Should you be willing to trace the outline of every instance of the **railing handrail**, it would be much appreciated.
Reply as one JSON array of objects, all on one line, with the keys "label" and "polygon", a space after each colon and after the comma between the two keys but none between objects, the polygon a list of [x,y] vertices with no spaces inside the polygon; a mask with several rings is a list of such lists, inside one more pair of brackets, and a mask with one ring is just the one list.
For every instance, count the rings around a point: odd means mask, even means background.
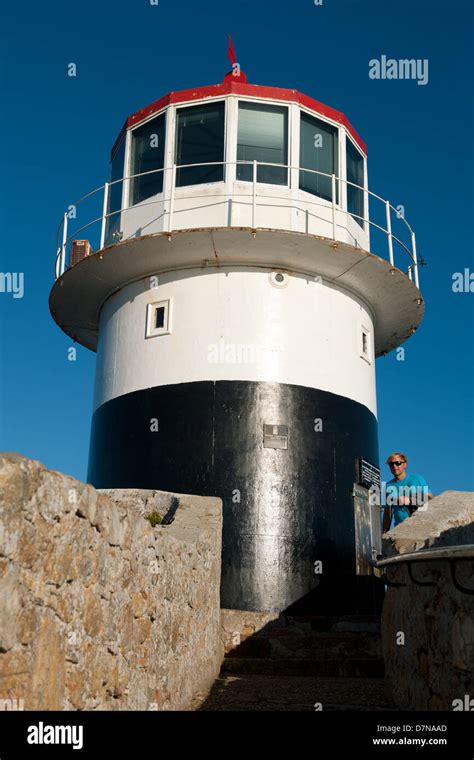
[{"label": "railing handrail", "polygon": [[[332,184],[331,201],[318,195],[319,201],[309,201],[304,199],[305,203],[312,205],[332,206],[333,239],[336,239],[336,229],[338,225],[336,221],[336,210],[378,229],[388,237],[390,262],[393,267],[393,241],[395,240],[409,256],[413,266],[408,267],[414,271],[416,284],[418,288],[418,267],[416,251],[415,233],[403,214],[388,201],[366,188],[337,175],[299,166],[269,162],[261,162],[237,159],[233,161],[201,162],[169,166],[129,175],[107,182],[84,195],[68,207],[76,209],[79,204],[103,190],[104,194],[102,215],[75,230],[72,236],[67,237],[67,221],[69,211],[64,214],[57,231],[57,258],[62,257],[62,268],[64,272],[66,247],[75,235],[102,220],[101,237],[101,249],[105,240],[105,225],[112,216],[134,209],[137,205],[129,205],[111,212],[107,210],[111,189],[115,184],[128,182],[138,178],[172,170],[171,192],[167,199],[170,203],[169,224],[171,228],[175,193],[177,189],[196,186],[194,185],[176,187],[175,177],[178,170],[199,167],[248,165],[254,168],[252,180],[253,192],[248,196],[252,203],[252,227],[255,227],[256,196],[264,197],[262,193],[257,193],[257,185],[265,185],[273,183],[261,183],[257,181],[258,166],[283,168],[289,173],[293,171],[304,172],[330,179]],[[361,216],[342,207],[342,196],[337,203],[337,188],[342,183],[361,191],[365,196],[376,199],[386,206],[387,230],[369,218],[370,214],[367,205],[367,217]],[[392,233],[390,214],[391,210],[405,224],[410,234],[412,251],[397,237]],[[152,205],[165,200],[163,190],[158,194],[164,198],[140,205]],[[58,241],[63,226],[63,237],[61,245]],[[235,178],[236,182],[250,182]],[[289,198],[293,205],[296,200]],[[226,182],[222,179],[216,182]],[[287,185],[291,187],[290,179]],[[56,262],[56,275],[58,270]],[[204,182],[199,184],[211,184]]]},{"label": "railing handrail", "polygon": [[[82,202],[96,193],[102,191],[107,183],[110,187],[115,184],[124,182],[132,179],[175,169],[192,168],[203,166],[230,166],[240,164],[244,164],[252,166],[254,162],[246,160],[237,160],[233,161],[203,162],[179,165],[174,165],[144,172],[127,175],[111,182],[105,183],[86,194],[70,205],[76,207]],[[303,171],[329,178],[335,177],[337,181],[358,189],[385,204],[387,201],[380,196],[366,188],[337,175],[303,167],[269,162],[257,162],[257,166],[270,166],[286,169],[290,171],[296,170]],[[398,210],[390,203],[390,208],[397,216],[397,218],[402,220],[410,231],[414,232],[404,216],[399,216]],[[235,180],[238,181],[248,181],[246,180]],[[61,227],[62,222],[61,220],[59,227]],[[225,180],[217,180],[221,182]]]},{"label": "railing handrail", "polygon": [[458,545],[421,549],[416,551],[385,558],[379,559],[374,563],[378,568],[394,564],[401,564],[414,561],[433,561],[437,559],[445,559],[449,557],[458,555],[467,558],[474,557],[474,544],[465,544],[463,545]]},{"label": "railing handrail", "polygon": [[[66,238],[66,243],[70,242],[76,237],[78,233],[97,223],[103,218],[108,219],[113,216],[122,214],[133,210],[137,207],[133,205],[125,208],[118,209],[96,218],[86,224],[75,230],[73,234]],[[373,221],[349,211],[338,208],[341,212],[350,214],[354,218],[367,222],[387,235],[388,230]],[[310,205],[320,205],[326,207],[331,202],[321,197],[319,201],[310,201],[305,199],[304,202]],[[202,196],[197,196],[193,194],[193,199],[202,198],[222,197],[222,193],[216,193],[212,195],[207,194]],[[397,241],[402,248],[412,257],[412,254],[405,244],[392,234],[393,239]],[[152,201],[140,203],[140,208],[151,205],[156,205],[157,201],[152,199]],[[292,199],[279,196],[268,196],[273,200],[287,200],[292,201]],[[241,197],[252,198],[248,194],[232,193],[233,197]]]}]

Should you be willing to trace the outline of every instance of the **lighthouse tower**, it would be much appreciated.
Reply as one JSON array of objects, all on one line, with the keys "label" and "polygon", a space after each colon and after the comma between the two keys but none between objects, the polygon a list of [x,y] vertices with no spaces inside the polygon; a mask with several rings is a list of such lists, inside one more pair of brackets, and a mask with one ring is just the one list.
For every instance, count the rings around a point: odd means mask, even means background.
[{"label": "lighthouse tower", "polygon": [[251,610],[283,610],[320,586],[330,594],[369,574],[370,557],[377,553],[381,524],[366,493],[379,475],[375,359],[400,346],[415,330],[423,318],[414,235],[403,210],[368,190],[366,146],[344,114],[295,90],[250,84],[243,73],[232,71],[221,84],[168,93],[128,118],[112,149],[110,181],[67,207],[60,229],[50,308],[55,321],[71,338],[98,354],[88,478],[96,488],[138,488],[217,496],[223,500],[222,607]]}]

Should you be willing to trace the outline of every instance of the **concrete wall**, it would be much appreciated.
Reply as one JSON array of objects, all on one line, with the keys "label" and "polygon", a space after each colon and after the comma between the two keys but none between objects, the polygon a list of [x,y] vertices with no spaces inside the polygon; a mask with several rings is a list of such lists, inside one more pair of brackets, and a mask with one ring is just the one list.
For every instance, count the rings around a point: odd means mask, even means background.
[{"label": "concrete wall", "polygon": [[[0,700],[23,700],[24,709],[166,710],[187,709],[196,693],[208,689],[218,674],[223,655],[219,599],[222,519],[220,499],[142,491],[98,492],[92,487],[56,472],[48,471],[40,463],[15,454],[0,454]],[[172,524],[153,528],[143,516],[154,510],[175,515]]]},{"label": "concrete wall", "polygon": [[[410,580],[406,564],[389,567],[388,574],[389,581],[407,584],[399,588],[389,588],[384,601],[382,616],[382,636],[387,686],[398,708],[420,710],[454,710],[453,700],[465,700],[466,693],[474,701],[474,596],[455,589],[447,560],[412,563],[412,573],[416,580],[435,582],[435,586],[418,586]],[[427,548],[443,547],[474,543],[474,493],[447,491],[429,502],[429,506],[384,535],[383,556],[395,556]],[[457,562],[456,575],[461,585],[474,590],[474,559]]]}]

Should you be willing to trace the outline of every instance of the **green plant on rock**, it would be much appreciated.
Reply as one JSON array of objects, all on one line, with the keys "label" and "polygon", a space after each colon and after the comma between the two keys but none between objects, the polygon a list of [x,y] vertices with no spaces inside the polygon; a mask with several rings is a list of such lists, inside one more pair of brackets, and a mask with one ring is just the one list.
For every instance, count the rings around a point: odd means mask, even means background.
[{"label": "green plant on rock", "polygon": [[156,511],[154,511],[149,514],[145,515],[145,519],[147,519],[153,527],[162,523],[162,516]]}]

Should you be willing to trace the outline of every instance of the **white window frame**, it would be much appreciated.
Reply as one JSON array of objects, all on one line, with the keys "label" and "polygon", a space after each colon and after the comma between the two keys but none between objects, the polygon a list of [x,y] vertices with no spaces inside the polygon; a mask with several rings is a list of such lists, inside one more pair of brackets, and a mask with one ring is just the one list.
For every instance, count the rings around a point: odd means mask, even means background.
[{"label": "white window frame", "polygon": [[[149,198],[164,197],[165,183],[167,171],[166,170],[166,150],[168,138],[168,121],[169,123],[168,112],[169,108],[165,107],[159,111],[135,125],[127,131],[126,159],[125,164],[127,168],[127,177],[130,177],[132,172],[131,162],[132,154],[132,146],[133,132],[139,128],[165,114],[165,140],[163,165],[163,190]],[[122,201],[123,209],[138,207],[143,200],[132,206],[130,205],[131,185],[132,180],[128,179],[124,181],[124,191]],[[148,197],[145,202],[149,201]]]},{"label": "white window frame", "polygon": [[178,113],[180,110],[187,109],[191,107],[198,107],[215,103],[224,103],[224,129],[223,152],[223,162],[222,166],[223,172],[223,179],[204,183],[195,183],[191,185],[175,185],[175,191],[181,191],[198,186],[208,186],[222,184],[226,184],[226,179],[228,167],[226,166],[228,121],[228,98],[220,96],[216,98],[201,100],[197,102],[193,101],[180,103],[174,106],[173,129],[171,151],[171,167],[175,164],[176,160],[177,142],[177,133]]},{"label": "white window frame", "polygon": [[368,233],[368,224],[366,220],[368,219],[368,194],[367,190],[368,186],[367,167],[367,157],[359,146],[355,141],[348,130],[345,131],[346,136],[345,155],[345,171],[346,201],[346,207],[347,215],[352,216],[348,210],[347,197],[348,192],[347,175],[347,142],[350,141],[352,146],[363,159],[363,212],[364,220],[362,220],[362,224],[358,224],[357,220],[353,219],[363,232]]},{"label": "white window frame", "polygon": [[[274,100],[264,100],[255,98],[243,97],[237,98],[236,121],[235,158],[237,163],[238,143],[239,113],[240,103],[247,103],[252,104],[286,108],[287,114],[287,167],[292,167],[291,159],[292,153],[291,149],[292,145],[293,127],[293,113],[290,107],[292,104],[287,102]],[[280,188],[291,189],[291,169],[287,168],[287,184],[279,184],[260,182],[256,181],[258,186],[270,188]],[[239,164],[236,163],[235,169],[236,175],[236,182],[252,183],[253,179],[247,180],[237,179],[237,171]]]},{"label": "white window frame", "polygon": [[338,148],[337,154],[338,172],[335,172],[338,201],[335,208],[344,209],[344,204],[342,203],[345,183],[341,181],[343,174],[343,168],[345,172],[345,159],[343,167],[342,157],[342,137],[345,131],[340,124],[306,107],[299,106],[298,135],[297,187],[298,192],[311,197],[316,197],[330,208],[333,202],[326,199],[308,192],[299,187],[300,172],[305,170],[301,166],[301,159],[299,149],[299,145],[301,137],[301,113],[309,116],[335,129],[337,134]]},{"label": "white window frame", "polygon": [[[146,323],[146,332],[145,337],[147,338],[156,337],[162,335],[166,335],[171,333],[171,299],[164,299],[164,300],[153,302],[147,304]],[[163,307],[165,308],[164,317],[164,326],[159,328],[154,327],[156,310]]]},{"label": "white window frame", "polygon": [[[129,175],[127,173],[129,144],[129,131],[126,129],[122,139],[118,141],[115,151],[111,154],[111,158],[109,164],[109,183],[111,182],[112,172],[112,164],[123,140],[124,143],[124,151],[123,174],[122,179],[120,208],[119,213],[115,213],[114,216],[119,219],[118,231],[120,231],[121,225],[122,215],[125,208],[124,204],[125,190],[128,180],[125,178]],[[109,184],[109,194],[106,213],[109,214],[110,198],[111,188]],[[107,218],[106,231],[110,223],[112,216]]]},{"label": "white window frame", "polygon": [[[369,364],[372,364],[373,348],[372,331],[368,328],[363,323],[359,323],[359,332],[358,336],[359,346],[359,353],[360,357]],[[366,342],[367,350],[365,353],[363,349],[364,343],[364,334],[366,337]]]}]

